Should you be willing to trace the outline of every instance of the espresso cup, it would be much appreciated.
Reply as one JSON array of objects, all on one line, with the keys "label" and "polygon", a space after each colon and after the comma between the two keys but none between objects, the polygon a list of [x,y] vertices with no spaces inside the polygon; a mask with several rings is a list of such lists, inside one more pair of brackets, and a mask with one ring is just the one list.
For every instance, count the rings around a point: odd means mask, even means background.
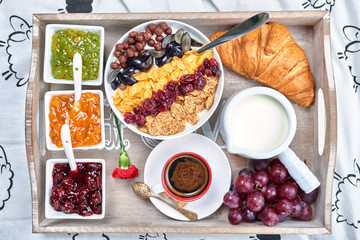
[{"label": "espresso cup", "polygon": [[290,174],[304,192],[309,193],[321,184],[316,177],[304,163],[296,155],[289,147],[295,135],[297,122],[294,109],[288,99],[279,92],[273,89],[265,87],[253,87],[234,94],[227,101],[224,105],[220,115],[220,133],[225,143],[228,152],[252,159],[267,159],[277,156],[287,169]]},{"label": "espresso cup", "polygon": [[204,196],[209,189],[212,181],[212,175],[210,167],[206,160],[198,154],[190,152],[182,152],[171,157],[165,164],[162,170],[161,177],[161,184],[157,184],[151,187],[152,192],[157,193],[166,192],[170,196],[176,200],[184,202],[191,202],[199,199]]}]

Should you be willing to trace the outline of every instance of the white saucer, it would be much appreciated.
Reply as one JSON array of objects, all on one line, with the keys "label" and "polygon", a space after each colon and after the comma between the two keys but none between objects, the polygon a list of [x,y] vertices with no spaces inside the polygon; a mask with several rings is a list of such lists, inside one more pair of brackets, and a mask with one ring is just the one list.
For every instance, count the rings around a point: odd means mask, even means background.
[{"label": "white saucer", "polygon": [[[227,158],[222,149],[214,142],[208,138],[202,135],[193,133],[177,139],[165,140],[158,144],[149,155],[145,165],[144,176],[144,182],[151,187],[157,184],[161,183],[161,174],[163,166],[170,157],[181,152],[191,152],[201,155],[208,163],[212,171],[212,183],[207,193],[200,199],[190,203],[184,208],[196,212],[199,220],[213,214],[222,204],[224,194],[229,190],[231,182],[231,169]],[[171,207],[156,199],[150,198],[155,207],[164,214],[174,219],[188,221],[188,219]]]}]

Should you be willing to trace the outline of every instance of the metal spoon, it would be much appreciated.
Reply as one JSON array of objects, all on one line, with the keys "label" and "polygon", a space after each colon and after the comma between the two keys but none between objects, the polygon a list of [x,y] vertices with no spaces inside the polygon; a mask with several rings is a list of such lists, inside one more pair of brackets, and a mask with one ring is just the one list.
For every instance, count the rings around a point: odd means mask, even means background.
[{"label": "metal spoon", "polygon": [[71,138],[69,127],[67,124],[63,124],[62,128],[61,129],[61,139],[64,150],[68,161],[70,166],[70,170],[71,170],[70,174],[75,174],[78,172],[74,156],[72,147]]},{"label": "metal spoon", "polygon": [[207,50],[215,47],[222,44],[246,34],[247,33],[253,31],[267,22],[269,18],[269,14],[264,12],[256,15],[248,19],[232,28],[228,31],[213,41],[207,44],[201,48],[196,51],[199,53],[201,53]]},{"label": "metal spoon", "polygon": [[132,186],[134,192],[140,197],[144,199],[148,199],[151,197],[155,198],[167,204],[175,209],[181,213],[190,220],[192,221],[196,221],[198,218],[197,214],[193,212],[179,207],[175,205],[171,204],[165,200],[157,196],[152,194],[150,189],[149,186],[144,183],[140,182],[134,182]]}]

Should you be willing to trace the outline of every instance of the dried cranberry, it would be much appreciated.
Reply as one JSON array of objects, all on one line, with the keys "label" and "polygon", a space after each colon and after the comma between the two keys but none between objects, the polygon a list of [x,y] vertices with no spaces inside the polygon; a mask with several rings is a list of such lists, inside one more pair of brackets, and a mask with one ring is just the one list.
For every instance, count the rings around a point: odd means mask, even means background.
[{"label": "dried cranberry", "polygon": [[220,68],[219,64],[215,58],[213,58],[209,60],[209,62],[210,66],[214,66],[219,69]]},{"label": "dried cranberry", "polygon": [[221,75],[221,73],[220,69],[215,66],[211,66],[210,68],[212,75],[212,76],[216,76],[217,77]]},{"label": "dried cranberry", "polygon": [[66,190],[68,189],[72,189],[76,187],[76,184],[70,176],[66,176],[62,181],[61,183],[61,187]]},{"label": "dried cranberry", "polygon": [[124,115],[124,121],[129,124],[134,123],[135,121],[135,115],[130,112],[126,112]]},{"label": "dried cranberry", "polygon": [[206,69],[210,68],[210,62],[208,58],[205,58],[203,64]]},{"label": "dried cranberry", "polygon": [[157,93],[160,100],[160,102],[167,100],[166,99],[165,93],[161,90],[158,90]]},{"label": "dried cranberry", "polygon": [[[138,106],[140,107],[136,107],[134,110],[135,115],[141,114],[139,115],[147,116],[148,114],[144,107],[142,106]],[[135,117],[135,123],[136,121],[136,115]]]},{"label": "dried cranberry", "polygon": [[88,203],[91,205],[97,205],[102,203],[101,196],[100,192],[99,191],[95,191],[95,192],[90,193],[88,197]]},{"label": "dried cranberry", "polygon": [[195,75],[193,74],[185,74],[187,75],[183,75],[180,79],[180,83],[183,84],[187,84],[193,82],[195,79]]},{"label": "dried cranberry", "polygon": [[159,108],[159,111],[162,112],[168,110],[171,106],[173,102],[172,99],[166,99],[166,100],[162,102]]},{"label": "dried cranberry", "polygon": [[205,68],[203,64],[201,65],[200,65],[197,71],[198,71],[203,74],[201,75],[203,75],[205,70]]},{"label": "dried cranberry", "polygon": [[161,100],[156,92],[153,91],[152,93],[152,97],[155,101],[159,103],[160,101],[161,103]]},{"label": "dried cranberry", "polygon": [[149,115],[154,116],[154,117],[160,112],[158,108],[154,108],[153,110],[149,112]]},{"label": "dried cranberry", "polygon": [[207,83],[205,78],[203,77],[199,77],[201,78],[195,79],[193,84],[195,89],[200,90],[201,90],[205,87],[206,83]]},{"label": "dried cranberry", "polygon": [[148,98],[144,100],[143,106],[145,110],[149,112],[153,110],[154,109],[156,105],[156,101],[152,98]]},{"label": "dried cranberry", "polygon": [[194,74],[196,79],[200,77],[202,77],[203,73],[201,71],[197,70],[194,72]]},{"label": "dried cranberry", "polygon": [[204,72],[204,76],[205,75],[208,77],[212,77],[212,71],[210,69],[206,68]]},{"label": "dried cranberry", "polygon": [[83,203],[84,204],[78,204],[80,205],[76,206],[76,213],[77,211],[79,215],[84,216],[89,216],[93,215],[93,214],[89,206],[88,205]]},{"label": "dried cranberry", "polygon": [[135,122],[138,127],[142,127],[145,123],[145,116],[144,116],[140,114],[136,114],[135,117]]},{"label": "dried cranberry", "polygon": [[176,85],[174,89],[174,93],[176,96],[180,96],[181,95],[179,86],[181,85]]},{"label": "dried cranberry", "polygon": [[61,210],[65,213],[71,213],[74,207],[74,205],[69,201],[64,201],[61,205]]},{"label": "dried cranberry", "polygon": [[163,91],[166,98],[167,99],[171,96],[171,92],[168,90],[166,89]]},{"label": "dried cranberry", "polygon": [[176,82],[174,81],[172,81],[168,83],[165,87],[165,89],[171,92],[172,93],[176,92],[175,91],[176,86],[180,85]]}]

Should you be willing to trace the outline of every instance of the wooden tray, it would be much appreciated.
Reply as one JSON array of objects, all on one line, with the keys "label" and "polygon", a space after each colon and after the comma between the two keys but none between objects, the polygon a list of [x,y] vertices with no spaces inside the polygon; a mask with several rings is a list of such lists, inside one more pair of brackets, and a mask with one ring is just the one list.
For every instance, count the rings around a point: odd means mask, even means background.
[{"label": "wooden tray", "polygon": [[[316,80],[316,102],[308,109],[293,104],[298,118],[298,125],[296,135],[291,147],[301,159],[306,159],[309,166],[320,180],[321,184],[318,200],[313,204],[314,212],[313,220],[306,222],[289,220],[272,227],[266,227],[261,222],[251,223],[242,223],[236,226],[229,224],[227,218],[228,209],[223,206],[210,216],[197,222],[184,222],[171,219],[159,212],[150,202],[139,198],[132,192],[131,185],[133,181],[142,181],[145,162],[151,150],[144,143],[141,137],[124,128],[122,137],[131,141],[131,147],[128,151],[132,163],[139,167],[140,175],[134,180],[125,180],[113,179],[110,174],[117,165],[119,153],[114,121],[110,113],[110,107],[106,105],[106,148],[102,150],[75,151],[75,158],[102,158],[106,160],[106,213],[104,219],[91,221],[81,220],[51,220],[44,217],[45,162],[49,158],[66,158],[62,151],[53,152],[46,150],[45,139],[44,108],[43,104],[45,91],[69,88],[73,86],[50,84],[44,83],[42,74],[43,69],[45,26],[52,23],[95,25],[105,27],[105,57],[107,57],[112,47],[124,33],[133,27],[148,20],[159,19],[172,19],[182,21],[192,25],[208,36],[219,30],[225,30],[255,14],[255,12],[207,13],[154,13],[122,14],[33,14],[33,40],[31,69],[27,92],[26,107],[26,147],[32,190],[33,232],[40,233],[67,232],[103,232],[107,233],[152,232],[181,233],[236,233],[279,234],[331,234],[331,203],[333,176],[336,152],[337,130],[337,119],[335,87],[331,62],[330,43],[330,16],[324,11],[303,11],[299,12],[270,12],[270,21],[286,25],[297,43],[306,51],[311,68]],[[225,85],[223,99],[227,98],[236,91],[261,84],[245,78],[225,67]],[[250,164],[250,161],[229,153],[224,149],[232,168],[233,180],[240,169]],[[214,128],[219,108],[210,120],[210,126]],[[224,145],[219,135],[216,139],[219,145]]]}]

